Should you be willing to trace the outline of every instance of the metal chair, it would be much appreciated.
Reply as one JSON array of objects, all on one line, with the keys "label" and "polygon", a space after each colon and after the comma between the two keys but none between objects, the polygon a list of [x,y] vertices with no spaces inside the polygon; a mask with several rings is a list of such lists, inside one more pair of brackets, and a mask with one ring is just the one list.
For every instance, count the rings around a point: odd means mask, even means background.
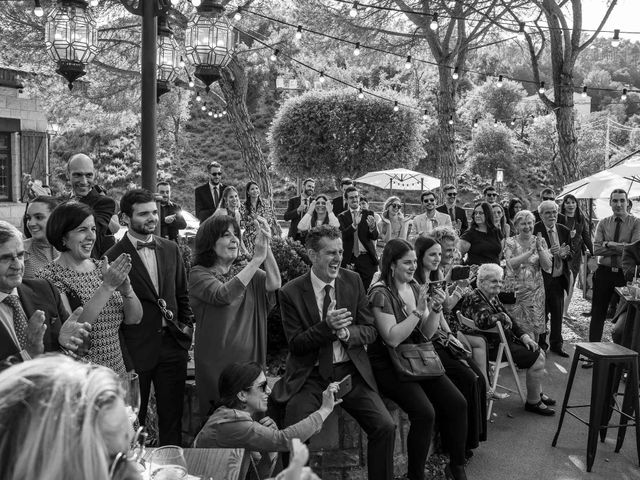
[{"label": "metal chair", "polygon": [[[493,368],[493,372],[490,376],[491,388],[493,392],[499,387],[504,390],[519,394],[523,403],[526,403],[526,396],[521,385],[517,369],[507,342],[503,327],[500,322],[490,329],[480,329],[476,326],[474,321],[466,317],[458,310],[457,316],[461,324],[469,328],[485,333],[498,333],[500,340],[497,356],[495,361],[488,361]],[[511,389],[502,385],[498,384],[499,375],[501,369],[508,366],[511,370],[516,384],[517,392]],[[491,416],[494,399],[490,398],[487,410],[487,420],[490,420]]]}]

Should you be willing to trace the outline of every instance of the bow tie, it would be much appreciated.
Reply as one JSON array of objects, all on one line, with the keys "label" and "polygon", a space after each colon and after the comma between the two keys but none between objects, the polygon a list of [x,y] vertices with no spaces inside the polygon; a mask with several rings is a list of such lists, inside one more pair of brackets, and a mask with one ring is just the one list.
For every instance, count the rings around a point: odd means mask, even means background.
[{"label": "bow tie", "polygon": [[147,242],[137,242],[137,250],[139,250],[145,248],[149,248],[155,250],[156,248],[156,242],[152,240],[153,241]]}]

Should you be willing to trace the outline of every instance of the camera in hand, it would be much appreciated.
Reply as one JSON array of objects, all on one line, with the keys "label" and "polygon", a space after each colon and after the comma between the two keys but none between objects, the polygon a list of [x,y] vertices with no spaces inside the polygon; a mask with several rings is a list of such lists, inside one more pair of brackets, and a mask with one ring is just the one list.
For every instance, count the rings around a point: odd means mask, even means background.
[{"label": "camera in hand", "polygon": [[456,281],[468,279],[470,276],[471,267],[467,265],[456,265],[452,267],[451,274],[451,281]]}]

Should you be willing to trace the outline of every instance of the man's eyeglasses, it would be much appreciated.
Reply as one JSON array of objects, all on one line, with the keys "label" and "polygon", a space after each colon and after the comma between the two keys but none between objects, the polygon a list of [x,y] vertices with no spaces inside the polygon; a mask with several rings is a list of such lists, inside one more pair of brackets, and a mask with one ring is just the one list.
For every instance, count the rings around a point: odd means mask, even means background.
[{"label": "man's eyeglasses", "polygon": [[487,193],[486,196],[489,197],[496,197],[499,195],[496,193]]},{"label": "man's eyeglasses", "polygon": [[422,203],[434,203],[435,201],[435,199],[431,198],[427,198],[429,199],[423,199]]},{"label": "man's eyeglasses", "polygon": [[4,265],[8,265],[12,263],[17,260],[18,261],[23,262],[29,258],[29,252],[23,251],[18,253],[15,255],[11,254],[7,254],[0,256],[0,264]]},{"label": "man's eyeglasses", "polygon": [[543,201],[547,201],[549,200],[553,201],[556,199],[553,197],[543,197]]},{"label": "man's eyeglasses", "polygon": [[395,209],[399,209],[403,207],[402,206],[401,204],[391,204],[390,207]]},{"label": "man's eyeglasses", "polygon": [[210,172],[209,174],[212,176],[220,176],[223,174],[220,172]]},{"label": "man's eyeglasses", "polygon": [[446,195],[450,197],[454,197],[457,196],[457,192],[447,192]]},{"label": "man's eyeglasses", "polygon": [[157,300],[157,304],[159,307],[164,318],[168,321],[172,321],[174,317],[174,315],[172,311],[167,309],[167,304],[165,300],[161,298]]}]

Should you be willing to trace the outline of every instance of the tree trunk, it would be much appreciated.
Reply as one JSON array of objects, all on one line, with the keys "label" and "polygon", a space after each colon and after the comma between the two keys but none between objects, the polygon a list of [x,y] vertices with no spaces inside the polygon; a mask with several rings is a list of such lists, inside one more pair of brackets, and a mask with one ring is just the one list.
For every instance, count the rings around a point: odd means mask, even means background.
[{"label": "tree trunk", "polygon": [[556,102],[558,106],[555,112],[556,116],[556,125],[558,136],[559,150],[560,172],[562,184],[566,184],[578,179],[580,175],[578,161],[577,135],[575,129],[575,113],[573,99],[573,83],[571,78],[568,82],[565,75],[563,86],[560,89],[560,97]]},{"label": "tree trunk", "polygon": [[455,150],[455,138],[454,134],[455,120],[454,116],[454,125],[450,125],[449,121],[455,110],[455,101],[453,95],[453,82],[448,68],[439,68],[439,81],[440,91],[438,97],[437,109],[438,113],[438,152],[439,176],[442,186],[449,183],[457,185],[457,166]]},{"label": "tree trunk", "polygon": [[257,182],[260,188],[262,198],[268,199],[273,217],[277,218],[272,196],[272,187],[268,167],[246,105],[247,79],[244,67],[234,58],[229,65],[222,72],[222,77],[219,82],[222,91],[227,104],[226,108],[235,133],[236,139],[240,148],[242,158],[250,179]]}]

